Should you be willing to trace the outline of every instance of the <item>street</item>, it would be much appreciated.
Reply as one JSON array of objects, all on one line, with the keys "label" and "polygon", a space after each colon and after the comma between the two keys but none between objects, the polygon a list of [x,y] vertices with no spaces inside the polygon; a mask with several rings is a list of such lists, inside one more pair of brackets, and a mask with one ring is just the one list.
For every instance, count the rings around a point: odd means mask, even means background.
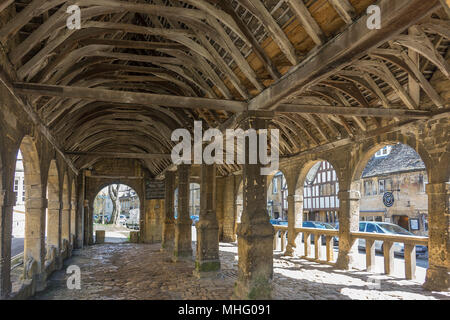
[{"label": "street", "polygon": [[19,238],[14,237],[11,241],[11,257],[13,257],[23,252],[24,250],[24,239],[23,237]]}]

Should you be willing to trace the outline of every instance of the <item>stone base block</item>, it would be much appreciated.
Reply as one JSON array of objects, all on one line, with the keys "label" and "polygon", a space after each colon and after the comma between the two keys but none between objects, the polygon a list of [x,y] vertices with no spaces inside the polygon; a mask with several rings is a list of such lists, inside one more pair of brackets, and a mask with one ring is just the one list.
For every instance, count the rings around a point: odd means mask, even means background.
[{"label": "stone base block", "polygon": [[424,289],[431,291],[450,291],[450,274],[447,268],[431,267],[427,270],[425,283],[423,285]]},{"label": "stone base block", "polygon": [[96,244],[101,244],[105,243],[105,230],[96,230],[96,236],[95,234]]},{"label": "stone base block", "polygon": [[193,261],[193,255],[192,251],[174,251],[172,258],[173,263],[174,262],[183,261]]},{"label": "stone base block", "polygon": [[220,261],[216,260],[212,261],[200,261],[202,262],[196,261],[195,271],[194,269],[193,273],[196,277],[200,279],[203,278],[215,278],[219,272],[220,270]]}]

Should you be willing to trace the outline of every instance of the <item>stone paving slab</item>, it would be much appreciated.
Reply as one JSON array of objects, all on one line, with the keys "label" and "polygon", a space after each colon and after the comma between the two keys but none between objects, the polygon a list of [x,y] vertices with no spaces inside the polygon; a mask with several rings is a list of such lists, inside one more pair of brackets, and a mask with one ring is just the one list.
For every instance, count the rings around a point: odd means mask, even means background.
[{"label": "stone paving slab", "polygon": [[[199,280],[193,276],[194,261],[172,263],[169,254],[160,251],[160,245],[135,244],[134,243],[97,245],[81,250],[75,250],[73,257],[67,260],[63,269],[54,273],[50,279],[48,289],[36,295],[33,299],[87,300],[96,299],[154,299],[163,300],[180,299],[205,300],[230,299],[237,275],[237,248],[235,244],[221,243],[220,252],[222,271],[216,278]],[[327,300],[346,299],[445,299],[450,300],[450,293],[433,293],[425,291],[418,282],[402,280],[385,276],[375,276],[362,271],[344,271],[336,270],[331,266],[316,263],[297,258],[288,258],[275,253],[274,262],[274,299],[323,299]],[[67,276],[65,270],[70,265],[78,265],[81,270],[81,290],[68,290],[66,284]]]}]

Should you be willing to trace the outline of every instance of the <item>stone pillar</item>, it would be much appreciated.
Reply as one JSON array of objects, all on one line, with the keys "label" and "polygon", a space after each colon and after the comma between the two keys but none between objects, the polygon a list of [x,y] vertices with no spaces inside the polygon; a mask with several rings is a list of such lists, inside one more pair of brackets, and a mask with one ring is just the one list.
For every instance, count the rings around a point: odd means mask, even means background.
[{"label": "stone pillar", "polygon": [[83,216],[84,236],[83,235],[84,241],[83,241],[84,246],[85,246],[89,245],[89,204],[88,200],[84,200],[83,203],[84,212]]},{"label": "stone pillar", "polygon": [[70,209],[69,204],[63,204],[63,208],[61,211],[61,237],[64,241],[64,239],[68,241],[70,240]]},{"label": "stone pillar", "polygon": [[175,233],[174,228],[174,187],[175,179],[174,172],[168,171],[165,175],[165,196],[164,205],[165,203],[164,211],[164,215],[162,233],[162,240],[161,249],[169,252],[173,252],[174,244]]},{"label": "stone pillar", "polygon": [[183,260],[192,260],[192,220],[190,219],[189,208],[189,181],[190,169],[189,165],[182,164],[178,166],[178,216],[175,225],[175,238],[173,258],[174,261]]},{"label": "stone pillar", "polygon": [[13,207],[14,207],[16,200],[16,194],[13,192],[4,190],[0,190],[0,299],[6,298],[11,292],[11,283],[10,279],[11,263],[11,246],[12,224]]},{"label": "stone pillar", "polygon": [[441,183],[431,184],[426,185],[428,197],[429,240],[429,244],[428,248],[429,254],[429,267],[427,270],[424,288],[428,290],[439,291],[447,291],[450,287],[450,279],[449,275],[450,267],[450,214],[449,210],[450,184],[446,183]]},{"label": "stone pillar", "polygon": [[195,274],[198,278],[213,276],[220,270],[219,247],[219,227],[216,214],[216,169],[215,165],[203,165],[201,167],[201,203],[199,221],[197,224],[197,241],[196,264]]},{"label": "stone pillar", "polygon": [[94,243],[94,221],[93,214],[94,212],[93,203],[92,201],[92,206],[90,205],[87,207],[89,208],[88,215],[88,233],[88,243],[89,245],[93,245]]},{"label": "stone pillar", "polygon": [[73,248],[75,247],[76,231],[76,201],[72,201],[71,203],[70,218],[70,244],[72,247]]},{"label": "stone pillar", "polygon": [[292,194],[287,197],[288,203],[288,242],[285,253],[286,256],[293,256],[296,245],[296,241],[295,243],[296,237],[295,228],[301,228],[303,220],[303,195],[296,195]]},{"label": "stone pillar", "polygon": [[235,214],[236,216],[235,199],[235,180],[234,176],[230,176],[225,178],[224,192],[223,207],[224,214],[223,223],[223,242],[236,242],[235,227],[236,219]]},{"label": "stone pillar", "polygon": [[161,212],[164,206],[163,204],[164,200],[155,199],[151,200],[146,200],[145,211],[146,211],[145,224],[145,236],[144,243],[156,243],[161,242]]},{"label": "stone pillar", "polygon": [[360,192],[355,190],[346,191],[342,190],[338,194],[340,203],[339,216],[339,254],[336,263],[336,267],[340,269],[347,270],[351,269],[355,262],[356,256],[358,254],[356,242],[352,240],[350,232],[359,232],[359,218]]},{"label": "stone pillar", "polygon": [[[272,294],[273,264],[273,245],[274,229],[270,222],[269,216],[267,211],[266,190],[266,182],[267,176],[262,176],[260,171],[262,164],[248,164],[248,157],[247,160],[243,167],[243,211],[240,223],[237,230],[238,244],[238,278],[235,286],[234,297],[238,299],[270,299]],[[255,118],[249,118],[247,124],[247,128],[254,128],[255,130],[267,128],[269,119]],[[247,157],[249,153],[249,145],[247,142],[245,152]],[[250,147],[259,149],[259,143]]]},{"label": "stone pillar", "polygon": [[[32,198],[32,190],[30,196],[26,201],[25,208],[26,206],[25,229],[24,256],[24,263],[32,259],[36,262],[37,268],[36,273],[40,274],[44,271],[45,255],[46,250],[45,247],[45,212],[47,205],[47,199],[40,197]],[[41,188],[37,188],[40,194]]]},{"label": "stone pillar", "polygon": [[48,203],[47,218],[48,222],[47,225],[48,229],[47,234],[47,242],[49,246],[53,246],[56,248],[56,252],[58,256],[60,255],[61,245],[61,211],[60,202],[58,201],[49,200]]}]

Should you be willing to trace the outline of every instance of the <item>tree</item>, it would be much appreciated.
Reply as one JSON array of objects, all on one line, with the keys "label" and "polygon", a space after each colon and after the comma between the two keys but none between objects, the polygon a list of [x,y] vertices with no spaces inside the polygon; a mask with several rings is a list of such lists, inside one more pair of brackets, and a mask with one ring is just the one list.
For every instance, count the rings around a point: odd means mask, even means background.
[{"label": "tree", "polygon": [[119,225],[120,209],[120,202],[119,193],[120,185],[110,185],[108,188],[108,193],[113,205],[113,209],[109,223],[112,224]]}]

